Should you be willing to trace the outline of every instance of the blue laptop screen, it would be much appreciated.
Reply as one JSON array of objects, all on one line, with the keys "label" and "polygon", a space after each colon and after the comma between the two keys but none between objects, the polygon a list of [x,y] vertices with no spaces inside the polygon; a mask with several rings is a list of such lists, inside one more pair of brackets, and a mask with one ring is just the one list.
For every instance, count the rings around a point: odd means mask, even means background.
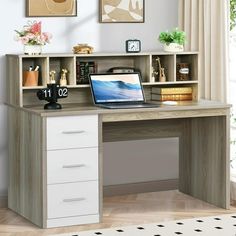
[{"label": "blue laptop screen", "polygon": [[95,103],[118,102],[142,101],[144,101],[142,86],[140,81],[140,77],[139,73],[131,73],[129,74],[91,74],[90,77],[90,82],[92,90]]}]

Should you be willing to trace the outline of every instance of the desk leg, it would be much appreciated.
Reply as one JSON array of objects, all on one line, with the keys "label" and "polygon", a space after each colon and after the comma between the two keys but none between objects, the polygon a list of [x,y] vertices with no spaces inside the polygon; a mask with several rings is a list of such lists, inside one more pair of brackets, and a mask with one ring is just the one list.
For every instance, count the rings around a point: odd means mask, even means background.
[{"label": "desk leg", "polygon": [[229,133],[228,116],[220,116],[218,117],[209,117],[186,119],[183,125],[182,135],[180,137],[180,161],[179,166],[180,170],[179,179],[179,187],[180,191],[219,207],[229,209],[230,205],[230,199],[229,158],[228,148],[229,146]]},{"label": "desk leg", "polygon": [[103,222],[102,221],[103,215],[103,139],[103,130],[102,118],[103,117],[99,116],[98,125],[98,132],[99,148],[98,146],[99,154],[99,164],[98,168],[99,174],[99,223]]}]

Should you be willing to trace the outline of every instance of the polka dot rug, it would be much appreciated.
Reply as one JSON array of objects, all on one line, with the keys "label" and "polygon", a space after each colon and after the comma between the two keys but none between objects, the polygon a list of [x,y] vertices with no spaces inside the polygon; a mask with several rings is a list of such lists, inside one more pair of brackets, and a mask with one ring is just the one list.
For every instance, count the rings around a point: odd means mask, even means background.
[{"label": "polka dot rug", "polygon": [[177,235],[184,236],[236,236],[236,214],[230,215],[226,214],[226,215],[207,217],[194,218],[190,219],[164,222],[153,224],[142,224],[134,226],[120,227],[94,230],[63,234],[53,234],[60,236],[98,236],[96,235],[105,236],[179,236]]}]

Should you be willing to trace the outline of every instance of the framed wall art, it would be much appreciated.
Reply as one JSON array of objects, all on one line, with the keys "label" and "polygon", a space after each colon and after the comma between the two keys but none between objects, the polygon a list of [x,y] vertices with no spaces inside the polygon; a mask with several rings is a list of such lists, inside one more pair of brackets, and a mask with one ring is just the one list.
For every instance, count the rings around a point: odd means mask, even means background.
[{"label": "framed wall art", "polygon": [[29,17],[64,17],[77,16],[77,0],[26,0],[26,16]]},{"label": "framed wall art", "polygon": [[100,8],[99,17],[99,21],[102,23],[143,23],[144,21],[145,10],[144,7],[145,3],[144,1],[146,0],[99,0]]}]

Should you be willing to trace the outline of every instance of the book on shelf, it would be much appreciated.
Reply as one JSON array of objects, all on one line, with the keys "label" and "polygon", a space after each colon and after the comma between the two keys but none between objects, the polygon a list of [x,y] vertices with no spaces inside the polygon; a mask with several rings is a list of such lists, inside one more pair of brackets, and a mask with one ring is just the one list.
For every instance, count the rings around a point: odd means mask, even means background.
[{"label": "book on shelf", "polygon": [[191,94],[192,92],[192,87],[152,87],[152,93],[161,94],[165,94],[169,95],[174,94]]},{"label": "book on shelf", "polygon": [[161,101],[191,101],[192,99],[192,93],[184,94],[158,94],[152,93],[151,98],[152,96],[152,100]]},{"label": "book on shelf", "polygon": [[76,64],[76,83],[79,84],[89,84],[89,74],[93,73],[97,73],[97,63],[93,61],[77,61]]}]

